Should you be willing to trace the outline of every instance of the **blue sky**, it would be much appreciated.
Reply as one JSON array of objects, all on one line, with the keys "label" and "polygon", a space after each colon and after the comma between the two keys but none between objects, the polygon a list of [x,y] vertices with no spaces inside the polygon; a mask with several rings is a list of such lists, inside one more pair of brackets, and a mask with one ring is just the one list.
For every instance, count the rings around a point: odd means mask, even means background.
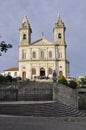
[{"label": "blue sky", "polygon": [[18,54],[19,34],[19,27],[25,15],[26,16],[27,16],[29,20],[30,25],[31,25],[33,33],[32,34],[32,41],[34,41],[40,38],[40,36],[41,32],[45,32],[44,33],[45,38],[51,41],[53,41],[53,27],[57,17],[59,11],[61,17],[64,22],[67,29],[66,30],[66,37],[67,51],[67,55],[68,59],[70,62],[70,75],[76,77],[84,75],[86,75],[86,0],[39,0],[0,0],[0,41],[4,40],[8,43],[12,43],[13,47],[13,48],[8,50],[7,54],[4,54],[4,52],[0,58],[0,71],[11,67],[18,66]]}]

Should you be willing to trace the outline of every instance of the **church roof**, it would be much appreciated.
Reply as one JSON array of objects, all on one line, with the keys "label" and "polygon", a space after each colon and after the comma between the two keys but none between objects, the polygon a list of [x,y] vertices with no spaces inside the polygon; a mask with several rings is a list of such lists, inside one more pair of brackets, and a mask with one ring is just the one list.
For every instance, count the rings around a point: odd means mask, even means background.
[{"label": "church roof", "polygon": [[32,43],[33,44],[37,43],[43,40],[41,39],[43,38],[41,38],[37,40]]},{"label": "church roof", "polygon": [[17,67],[14,67],[6,69],[3,71],[19,71],[19,68]]},{"label": "church roof", "polygon": [[45,46],[54,45],[54,43],[43,38],[41,38],[39,39],[31,44],[31,45],[36,46]]}]

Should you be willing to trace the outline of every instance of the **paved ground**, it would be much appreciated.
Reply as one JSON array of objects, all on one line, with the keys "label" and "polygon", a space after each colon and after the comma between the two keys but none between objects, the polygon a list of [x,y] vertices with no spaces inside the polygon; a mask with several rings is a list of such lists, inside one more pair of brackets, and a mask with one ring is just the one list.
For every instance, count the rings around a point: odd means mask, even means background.
[{"label": "paved ground", "polygon": [[52,117],[54,118],[46,117],[48,118],[44,117],[26,117],[10,116],[6,116],[0,115],[0,130],[86,130],[86,117],[80,118],[67,117],[65,118],[56,118]]}]

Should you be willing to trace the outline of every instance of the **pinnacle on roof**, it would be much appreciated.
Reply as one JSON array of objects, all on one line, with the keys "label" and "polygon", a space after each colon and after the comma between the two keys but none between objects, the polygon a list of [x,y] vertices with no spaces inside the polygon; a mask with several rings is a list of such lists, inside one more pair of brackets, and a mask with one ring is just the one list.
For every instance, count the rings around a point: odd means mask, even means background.
[{"label": "pinnacle on roof", "polygon": [[41,39],[45,38],[44,37],[44,32],[41,32]]},{"label": "pinnacle on roof", "polygon": [[62,20],[59,13],[58,12],[58,16],[54,26],[54,30],[56,28],[62,28],[66,29],[66,28],[63,21]]},{"label": "pinnacle on roof", "polygon": [[59,13],[58,12],[57,22],[62,22],[62,20]]},{"label": "pinnacle on roof", "polygon": [[29,28],[32,33],[32,30],[29,23],[27,16],[25,16],[20,26],[20,29],[24,29],[22,28],[27,29]]},{"label": "pinnacle on roof", "polygon": [[22,22],[22,23],[27,22],[25,23],[29,23],[27,16],[25,16]]}]

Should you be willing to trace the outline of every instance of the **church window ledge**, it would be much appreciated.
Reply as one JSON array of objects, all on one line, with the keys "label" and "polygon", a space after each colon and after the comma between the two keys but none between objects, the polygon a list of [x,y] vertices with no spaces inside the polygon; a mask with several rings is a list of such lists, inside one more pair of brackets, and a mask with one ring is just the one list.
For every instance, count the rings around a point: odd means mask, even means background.
[{"label": "church window ledge", "polygon": [[38,60],[48,60],[45,58],[41,58]]}]

